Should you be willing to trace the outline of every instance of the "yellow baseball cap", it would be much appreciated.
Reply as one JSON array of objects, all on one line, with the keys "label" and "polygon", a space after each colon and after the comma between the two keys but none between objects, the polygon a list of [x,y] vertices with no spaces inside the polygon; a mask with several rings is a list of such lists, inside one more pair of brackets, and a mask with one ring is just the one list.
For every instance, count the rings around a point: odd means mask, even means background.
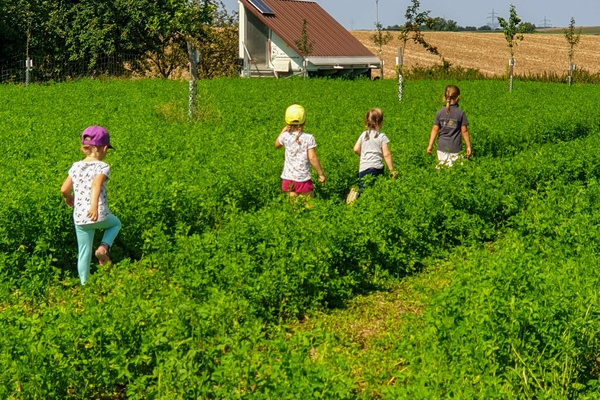
[{"label": "yellow baseball cap", "polygon": [[285,120],[286,124],[291,125],[301,125],[305,123],[306,118],[305,111],[304,107],[300,105],[295,104],[290,106],[286,109]]}]

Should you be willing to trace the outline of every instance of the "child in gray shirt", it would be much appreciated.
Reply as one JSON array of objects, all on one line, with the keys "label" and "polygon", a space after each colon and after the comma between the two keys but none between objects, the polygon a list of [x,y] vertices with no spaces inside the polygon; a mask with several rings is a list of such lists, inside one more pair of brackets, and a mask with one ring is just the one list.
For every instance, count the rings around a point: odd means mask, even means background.
[{"label": "child in gray shirt", "polygon": [[469,159],[471,155],[471,146],[469,133],[467,127],[469,123],[465,114],[462,110],[458,108],[458,103],[460,96],[460,91],[458,87],[454,85],[448,85],[445,89],[444,99],[446,103],[445,107],[437,111],[430,137],[426,153],[431,154],[435,139],[438,137],[437,150],[437,156],[439,165],[452,166],[460,156],[462,149],[462,140],[464,140],[466,145],[466,155]]}]

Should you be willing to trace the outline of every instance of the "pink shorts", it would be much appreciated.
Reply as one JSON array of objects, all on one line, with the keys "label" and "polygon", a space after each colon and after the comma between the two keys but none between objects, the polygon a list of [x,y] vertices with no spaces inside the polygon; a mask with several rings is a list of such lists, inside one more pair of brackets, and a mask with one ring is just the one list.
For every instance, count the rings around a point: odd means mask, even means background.
[{"label": "pink shorts", "polygon": [[313,190],[313,184],[311,180],[304,182],[298,182],[290,180],[286,180],[284,179],[282,183],[282,190],[286,192],[291,191],[298,193],[304,193],[309,192]]}]

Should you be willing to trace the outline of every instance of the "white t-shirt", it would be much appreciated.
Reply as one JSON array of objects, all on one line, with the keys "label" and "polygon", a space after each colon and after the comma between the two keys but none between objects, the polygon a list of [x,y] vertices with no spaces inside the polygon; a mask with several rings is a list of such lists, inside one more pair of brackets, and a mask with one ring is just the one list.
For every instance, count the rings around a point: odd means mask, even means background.
[{"label": "white t-shirt", "polygon": [[[79,161],[74,163],[68,172],[68,176],[72,178],[74,195],[73,216],[75,225],[84,225],[99,222],[107,219],[110,215],[107,202],[107,197],[106,182],[108,181],[110,173],[110,166],[102,161],[93,161],[89,162],[83,161]],[[104,174],[106,177],[102,185],[98,202],[98,217],[97,221],[91,221],[87,215],[91,205],[91,189],[93,180],[99,174]]]},{"label": "white t-shirt", "polygon": [[[367,131],[363,131],[359,138],[361,147],[359,172],[361,172],[371,168],[380,169],[384,168],[383,161],[383,157],[382,146],[390,142],[385,134],[380,132],[372,131],[369,132],[369,139],[366,139],[366,135]],[[378,137],[375,137],[376,133]]]},{"label": "white t-shirt", "polygon": [[279,136],[278,140],[281,145],[285,146],[285,159],[284,166],[281,178],[285,180],[291,180],[297,182],[305,182],[311,180],[311,166],[308,157],[308,150],[316,147],[316,141],[312,135],[302,132],[299,138],[299,143],[296,142],[297,132],[292,133],[286,131]]}]

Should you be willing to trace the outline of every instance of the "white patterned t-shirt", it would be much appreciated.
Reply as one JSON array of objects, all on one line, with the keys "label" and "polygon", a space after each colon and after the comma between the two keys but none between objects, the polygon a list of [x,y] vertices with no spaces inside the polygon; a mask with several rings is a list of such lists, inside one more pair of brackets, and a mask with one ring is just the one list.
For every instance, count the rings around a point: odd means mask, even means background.
[{"label": "white patterned t-shirt", "polygon": [[[99,222],[107,219],[110,215],[107,202],[107,197],[106,182],[108,181],[110,173],[110,166],[102,161],[93,161],[89,162],[83,161],[79,161],[74,163],[68,172],[68,176],[72,178],[74,196],[73,213],[73,217],[75,225],[84,225]],[[87,215],[91,205],[91,189],[93,180],[99,174],[104,174],[106,177],[102,185],[98,202],[98,217],[97,221],[91,221]]]},{"label": "white patterned t-shirt", "polygon": [[311,180],[311,166],[308,157],[308,150],[316,147],[316,141],[312,135],[302,132],[299,137],[297,143],[298,132],[293,133],[286,131],[281,134],[278,139],[280,144],[285,146],[285,159],[284,166],[281,178],[285,180],[291,180],[297,182],[305,182]]}]

